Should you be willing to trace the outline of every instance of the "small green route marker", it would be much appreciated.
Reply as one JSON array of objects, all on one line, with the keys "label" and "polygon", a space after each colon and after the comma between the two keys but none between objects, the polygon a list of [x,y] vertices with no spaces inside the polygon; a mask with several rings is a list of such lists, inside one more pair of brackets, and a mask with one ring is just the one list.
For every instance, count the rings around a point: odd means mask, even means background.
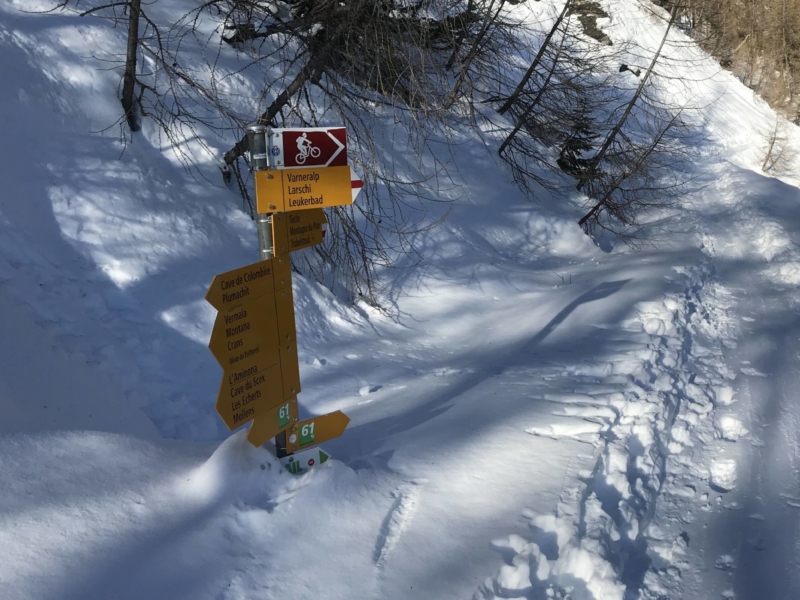
[{"label": "small green route marker", "polygon": [[280,459],[282,465],[290,474],[301,474],[313,467],[325,463],[331,456],[319,448],[309,448],[295,453]]},{"label": "small green route marker", "polygon": [[278,427],[282,429],[289,425],[292,421],[292,413],[290,403],[287,403],[279,407],[277,417]]},{"label": "small green route marker", "polygon": [[252,422],[247,435],[247,440],[256,447],[260,446],[287,428],[293,423],[298,421],[297,410],[297,399],[293,398],[287,402],[282,403],[274,407],[264,414],[256,416]]},{"label": "small green route marker", "polygon": [[315,429],[315,423],[311,422],[304,425],[299,429],[299,435],[298,446],[304,446],[309,445],[314,443],[315,439],[314,433]]}]

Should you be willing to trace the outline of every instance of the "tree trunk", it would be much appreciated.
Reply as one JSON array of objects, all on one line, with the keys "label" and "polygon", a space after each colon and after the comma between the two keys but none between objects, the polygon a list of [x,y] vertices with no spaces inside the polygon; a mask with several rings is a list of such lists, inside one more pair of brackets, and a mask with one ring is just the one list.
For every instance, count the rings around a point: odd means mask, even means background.
[{"label": "tree trunk", "polygon": [[612,184],[600,200],[595,204],[591,210],[578,221],[579,226],[583,227],[590,219],[597,219],[600,212],[604,206],[606,206],[612,195],[631,175],[639,170],[651,154],[655,152],[662,139],[666,134],[675,124],[683,109],[675,114],[669,122],[658,134],[646,150],[641,154],[639,158],[631,168],[621,174]]},{"label": "tree trunk", "polygon": [[[670,31],[678,15],[680,5],[676,4],[672,10],[668,24],[660,44],[632,98],[628,104],[623,114],[606,139],[604,143],[598,152],[592,160],[587,170],[589,176],[591,176],[622,129],[633,108],[640,96],[659,58]],[[588,180],[583,178],[578,183],[577,188],[579,191]]]},{"label": "tree trunk", "polygon": [[553,36],[557,31],[566,15],[572,0],[566,0],[565,4],[554,25],[545,38],[538,52],[527,71],[514,91],[498,111],[498,114],[502,115],[506,113],[517,99],[537,68],[545,51],[549,45]]},{"label": "tree trunk", "polygon": [[459,77],[454,86],[449,99],[443,108],[448,109],[454,104],[459,91],[465,80],[470,66],[472,62],[478,53],[485,37],[491,27],[495,22],[505,3],[505,0],[500,0],[498,7],[494,14],[487,18],[486,22],[484,23],[467,55],[460,71]]},{"label": "tree trunk", "polygon": [[140,127],[136,113],[135,106],[134,91],[136,79],[136,68],[139,37],[139,25],[141,6],[141,0],[131,0],[128,6],[129,14],[126,60],[121,101],[126,119],[131,131],[138,131]]},{"label": "tree trunk", "polygon": [[524,113],[519,117],[516,125],[503,142],[498,150],[498,154],[502,156],[503,152],[524,125],[525,125],[530,114],[540,101],[550,82],[558,64],[566,37],[566,31],[557,50],[550,69],[546,78],[536,96],[526,109]]},{"label": "tree trunk", "polygon": [[[453,51],[445,66],[445,70],[450,71],[452,68],[456,60],[466,35],[467,27],[463,27],[465,28],[460,32],[454,45]],[[473,6],[474,0],[468,0],[466,12],[467,15],[471,15],[474,7]]]}]

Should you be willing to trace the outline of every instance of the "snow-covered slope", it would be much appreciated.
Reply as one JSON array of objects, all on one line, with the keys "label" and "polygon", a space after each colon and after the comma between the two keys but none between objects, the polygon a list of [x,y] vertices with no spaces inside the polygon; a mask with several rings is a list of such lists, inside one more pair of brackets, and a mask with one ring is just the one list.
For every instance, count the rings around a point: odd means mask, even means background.
[{"label": "snow-covered slope", "polygon": [[[298,478],[283,472],[268,450],[249,447],[240,431],[230,436],[213,409],[221,372],[206,347],[215,312],[201,300],[213,275],[256,261],[256,231],[237,200],[217,179],[192,178],[144,132],[124,149],[110,125],[118,118],[117,74],[102,68],[92,48],[123,49],[123,35],[101,21],[21,13],[33,3],[0,0],[0,145],[0,340],[0,468],[4,483],[0,496],[0,598],[66,598],[522,598],[794,598],[798,595],[799,411],[793,398],[800,361],[795,333],[800,329],[795,293],[800,282],[800,176],[779,181],[759,173],[764,136],[775,118],[764,104],[676,33],[664,74],[692,79],[681,91],[703,107],[704,141],[697,149],[697,184],[684,199],[685,210],[654,222],[661,241],[656,247],[603,253],[574,225],[578,214],[569,188],[557,207],[531,204],[515,187],[495,152],[505,123],[454,133],[457,196],[446,223],[416,239],[427,265],[401,274],[396,321],[363,306],[347,307],[328,291],[296,274],[294,284],[305,414],[343,410],[353,419],[344,436],[324,446],[336,459]],[[652,52],[664,26],[628,0],[603,3],[613,19],[604,25],[615,40],[633,40]],[[792,149],[800,149],[798,131],[792,130]]]}]

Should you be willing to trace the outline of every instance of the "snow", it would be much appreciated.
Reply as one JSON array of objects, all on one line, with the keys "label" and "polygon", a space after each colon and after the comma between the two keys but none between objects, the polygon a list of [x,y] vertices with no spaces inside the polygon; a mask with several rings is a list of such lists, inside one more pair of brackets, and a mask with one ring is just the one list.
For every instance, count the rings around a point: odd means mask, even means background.
[{"label": "snow", "polygon": [[709,466],[709,482],[713,489],[723,492],[730,492],[736,485],[737,478],[736,467],[736,461],[732,459],[717,459]]},{"label": "snow", "polygon": [[[352,420],[344,435],[323,446],[334,458],[298,476],[288,474],[268,448],[252,448],[240,430],[230,434],[212,409],[221,373],[206,346],[216,312],[202,300],[213,275],[253,262],[257,255],[255,230],[236,196],[219,183],[213,153],[226,147],[203,129],[195,146],[201,170],[188,173],[148,126],[125,147],[116,135],[118,75],[100,59],[125,47],[123,33],[98,20],[20,13],[35,3],[0,2],[0,64],[2,145],[0,211],[0,463],[4,485],[0,493],[0,597],[37,600],[80,598],[382,598],[569,598],[579,600],[650,598],[795,598],[800,574],[800,421],[795,392],[800,384],[800,198],[798,170],[781,178],[761,174],[761,141],[775,119],[769,108],[677,32],[662,73],[692,79],[684,88],[665,82],[665,92],[696,103],[704,129],[695,167],[699,180],[683,197],[684,211],[655,215],[648,229],[660,243],[602,252],[574,223],[581,214],[567,185],[557,203],[532,204],[517,190],[496,154],[503,119],[484,127],[480,141],[468,127],[454,133],[452,209],[446,222],[414,240],[427,262],[396,276],[396,319],[362,304],[351,306],[326,289],[296,273],[294,291],[302,382],[301,418],[342,409]],[[664,27],[633,1],[604,1],[610,37],[654,49]],[[245,74],[227,81],[245,99],[259,85]],[[550,19],[558,6],[542,2],[529,9]],[[398,168],[420,162],[398,148]],[[392,136],[388,118],[375,135]],[[800,134],[794,127],[790,139],[797,154]]]}]

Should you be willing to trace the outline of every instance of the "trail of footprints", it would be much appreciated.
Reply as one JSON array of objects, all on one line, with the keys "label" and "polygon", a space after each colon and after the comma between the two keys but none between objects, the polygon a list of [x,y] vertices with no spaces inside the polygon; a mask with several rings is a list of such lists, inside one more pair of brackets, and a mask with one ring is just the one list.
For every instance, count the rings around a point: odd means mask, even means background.
[{"label": "trail of footprints", "polygon": [[574,424],[527,428],[530,434],[578,439],[593,443],[597,458],[592,471],[581,473],[564,487],[555,514],[529,514],[533,542],[514,535],[493,544],[509,561],[475,593],[476,598],[602,598],[606,600],[628,597],[663,600],[681,597],[682,573],[688,570],[685,551],[692,540],[681,526],[693,517],[687,513],[687,500],[701,505],[709,499],[703,488],[730,485],[724,461],[713,461],[707,470],[695,454],[700,450],[713,459],[720,438],[734,441],[747,432],[732,415],[711,415],[715,407],[731,404],[732,390],[729,383],[736,375],[726,366],[723,355],[724,344],[735,344],[736,331],[726,312],[732,303],[731,295],[713,279],[713,263],[710,258],[693,270],[675,269],[684,291],[666,296],[660,301],[637,304],[637,317],[624,323],[624,351],[602,364],[572,366],[562,374],[574,379],[588,378],[586,387],[596,392],[544,396],[559,406],[553,414],[573,416]]},{"label": "trail of footprints", "polygon": [[417,506],[420,490],[417,482],[413,482],[397,489],[393,494],[394,501],[383,521],[373,553],[373,562],[378,569],[383,567],[388,556],[409,525]]}]

